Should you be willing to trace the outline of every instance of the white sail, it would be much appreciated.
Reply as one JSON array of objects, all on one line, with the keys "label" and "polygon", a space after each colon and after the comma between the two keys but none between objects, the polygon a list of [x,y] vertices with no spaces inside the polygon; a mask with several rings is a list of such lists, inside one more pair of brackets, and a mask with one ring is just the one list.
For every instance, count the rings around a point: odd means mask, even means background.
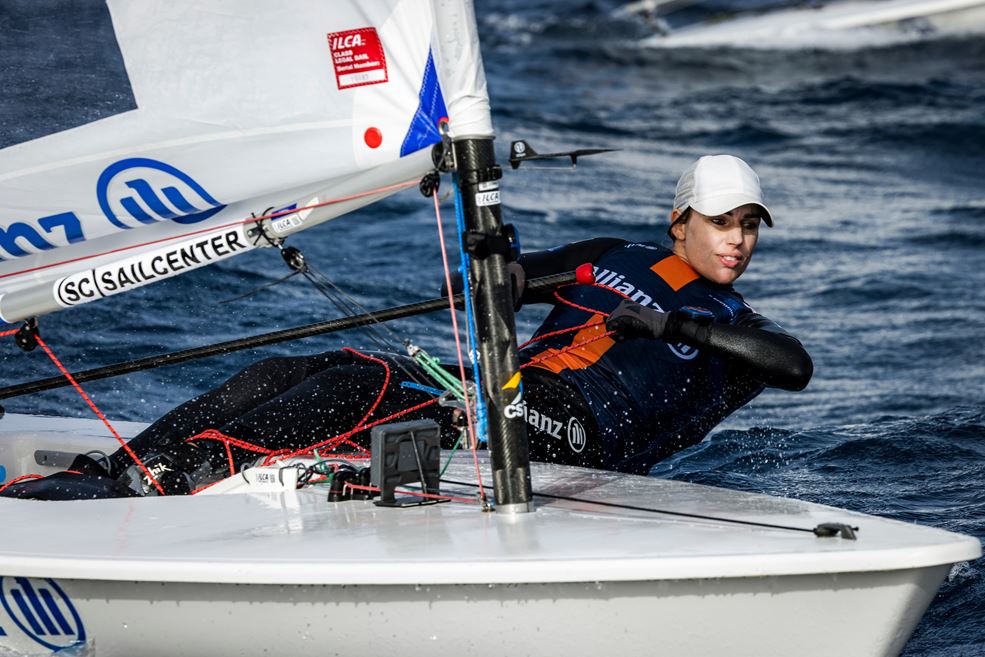
[{"label": "white sail", "polygon": [[437,121],[448,117],[452,135],[492,136],[489,108],[471,4],[468,0],[391,0],[384,2],[292,0],[275,4],[259,0],[107,0],[137,106],[134,110],[0,151],[0,320],[11,322],[119,293],[267,244],[250,215],[285,213],[263,224],[269,238],[282,237],[337,216],[415,183],[431,167],[430,146],[440,140]]}]

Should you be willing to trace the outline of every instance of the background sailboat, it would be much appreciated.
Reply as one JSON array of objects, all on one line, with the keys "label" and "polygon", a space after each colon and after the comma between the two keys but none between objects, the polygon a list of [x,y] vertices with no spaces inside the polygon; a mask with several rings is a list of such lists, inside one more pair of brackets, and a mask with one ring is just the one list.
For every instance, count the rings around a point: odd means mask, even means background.
[{"label": "background sailboat", "polygon": [[684,25],[651,40],[651,44],[666,47],[708,47],[728,45],[751,45],[768,48],[786,47],[851,48],[917,40],[930,34],[939,38],[956,35],[973,35],[985,32],[985,4],[980,0],[867,0],[854,2],[810,3],[805,6],[780,7],[766,12],[715,18],[705,22]]}]

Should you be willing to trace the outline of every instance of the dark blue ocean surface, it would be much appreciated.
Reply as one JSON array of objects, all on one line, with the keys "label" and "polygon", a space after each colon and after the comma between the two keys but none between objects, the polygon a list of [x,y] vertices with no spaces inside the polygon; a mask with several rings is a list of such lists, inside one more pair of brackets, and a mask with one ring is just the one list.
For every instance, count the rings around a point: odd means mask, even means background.
[{"label": "dark blue ocean surface", "polygon": [[[501,160],[511,139],[524,138],[540,150],[607,146],[621,151],[581,162],[577,170],[508,171],[503,185],[504,217],[518,226],[528,251],[600,235],[659,241],[664,232],[677,175],[698,154],[729,151],[750,161],[760,174],[777,226],[763,231],[756,259],[737,287],[755,307],[800,337],[816,361],[815,379],[802,394],[768,391],[713,432],[708,440],[656,466],[654,475],[805,499],[985,537],[985,94],[985,39],[931,36],[870,48],[864,38],[835,50],[752,47],[668,49],[651,44],[654,21],[621,12],[615,2],[483,0],[478,7]],[[81,369],[334,317],[337,311],[303,281],[293,280],[235,303],[218,303],[289,273],[276,251],[264,250],[131,293],[43,318],[43,334],[70,368]],[[98,2],[4,0],[0,5],[0,145],[9,145],[134,107],[118,51],[84,44],[95,34],[112,42],[105,11]],[[323,271],[368,309],[434,297],[441,271],[432,207],[415,192],[407,192],[291,239]],[[358,331],[142,373],[85,386],[111,418],[150,420],[260,356],[372,344]],[[905,652],[908,657],[985,656],[985,576],[982,561],[956,567]],[[391,329],[448,359],[452,342],[444,314],[396,322]],[[23,355],[8,342],[0,346],[3,384],[53,375],[52,366],[40,351]],[[62,390],[3,402],[9,412],[87,415],[74,392]],[[779,3],[724,1],[697,5],[666,20],[673,23]],[[528,335],[544,311],[530,307],[520,315],[520,336]],[[41,52],[33,33],[80,41]],[[445,224],[451,229],[452,206],[444,204]]]}]

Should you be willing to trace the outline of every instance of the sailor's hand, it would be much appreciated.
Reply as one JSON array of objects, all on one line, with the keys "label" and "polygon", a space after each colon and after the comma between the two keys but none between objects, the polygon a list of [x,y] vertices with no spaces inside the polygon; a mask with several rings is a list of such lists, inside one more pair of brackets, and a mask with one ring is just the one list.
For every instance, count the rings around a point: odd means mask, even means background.
[{"label": "sailor's hand", "polygon": [[[522,298],[525,291],[526,278],[525,271],[519,263],[510,261],[507,265],[507,272],[510,277],[514,311],[519,311],[522,305]],[[450,275],[453,294],[458,294],[462,292],[464,288],[462,275],[458,272],[454,272]],[[447,283],[443,282],[440,289],[440,296],[448,296]]]},{"label": "sailor's hand", "polygon": [[519,311],[522,306],[522,298],[525,291],[526,276],[525,271],[519,263],[514,261],[507,264],[507,270],[511,279],[512,297],[513,301],[514,311]]},{"label": "sailor's hand", "polygon": [[606,321],[606,330],[615,331],[614,339],[623,340],[633,338],[660,339],[664,336],[667,326],[669,314],[645,307],[637,303],[627,300],[623,300]]},{"label": "sailor's hand", "polygon": [[[461,272],[450,272],[451,285],[453,294],[458,294],[462,292],[464,287]],[[448,296],[449,292],[447,286],[447,282],[443,280],[440,287],[439,296],[443,297]]]}]

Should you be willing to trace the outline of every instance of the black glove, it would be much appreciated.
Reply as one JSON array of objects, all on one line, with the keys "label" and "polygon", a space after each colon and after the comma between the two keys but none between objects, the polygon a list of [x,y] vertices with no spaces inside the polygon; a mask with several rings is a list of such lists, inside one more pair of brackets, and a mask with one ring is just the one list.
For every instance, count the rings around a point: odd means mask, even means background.
[{"label": "black glove", "polygon": [[[455,271],[450,273],[451,285],[453,294],[458,294],[462,292],[464,287],[461,272]],[[447,280],[443,279],[440,287],[439,296],[443,297],[448,296],[448,291],[446,281]]]},{"label": "black glove", "polygon": [[606,328],[611,331],[616,331],[615,339],[622,340],[633,338],[660,339],[664,337],[671,314],[658,311],[628,300],[623,300],[612,313],[606,321]]}]

